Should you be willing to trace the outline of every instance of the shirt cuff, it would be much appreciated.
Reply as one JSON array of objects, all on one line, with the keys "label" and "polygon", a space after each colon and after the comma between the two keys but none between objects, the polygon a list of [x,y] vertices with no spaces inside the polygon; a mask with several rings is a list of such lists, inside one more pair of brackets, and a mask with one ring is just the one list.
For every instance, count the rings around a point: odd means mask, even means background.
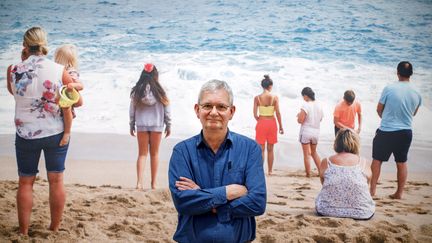
[{"label": "shirt cuff", "polygon": [[212,207],[214,208],[227,202],[226,193],[226,187],[224,186],[220,187],[206,189],[203,189],[201,190],[206,191],[214,195],[213,201],[212,199],[211,201]]}]

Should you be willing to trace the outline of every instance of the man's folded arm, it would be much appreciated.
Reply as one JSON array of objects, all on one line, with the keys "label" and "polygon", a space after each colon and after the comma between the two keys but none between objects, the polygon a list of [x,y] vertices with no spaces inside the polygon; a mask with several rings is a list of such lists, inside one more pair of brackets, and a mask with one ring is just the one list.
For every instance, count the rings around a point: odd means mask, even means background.
[{"label": "man's folded arm", "polygon": [[176,182],[180,180],[180,177],[186,177],[196,182],[196,181],[192,174],[192,169],[189,160],[178,146],[183,146],[180,144],[174,148],[169,167],[169,186],[175,206],[179,214],[188,215],[197,215],[210,212],[212,209],[224,204],[227,202],[225,186],[217,187],[213,188],[181,190],[176,187]]},{"label": "man's folded arm", "polygon": [[266,188],[264,170],[263,171],[261,150],[258,145],[253,147],[249,157],[249,162],[246,169],[246,178],[245,185],[248,191],[246,195],[239,198],[231,201],[226,204],[221,206],[217,208],[218,219],[222,222],[228,222],[231,218],[242,217],[248,217],[261,215],[265,212],[266,204]]}]

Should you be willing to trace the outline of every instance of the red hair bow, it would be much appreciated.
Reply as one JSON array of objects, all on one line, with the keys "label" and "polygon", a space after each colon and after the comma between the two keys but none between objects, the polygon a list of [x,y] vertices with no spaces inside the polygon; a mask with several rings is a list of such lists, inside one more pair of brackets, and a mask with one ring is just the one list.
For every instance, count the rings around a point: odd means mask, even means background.
[{"label": "red hair bow", "polygon": [[154,67],[154,65],[150,63],[148,63],[144,65],[144,71],[149,72],[147,73],[151,73],[153,71]]}]

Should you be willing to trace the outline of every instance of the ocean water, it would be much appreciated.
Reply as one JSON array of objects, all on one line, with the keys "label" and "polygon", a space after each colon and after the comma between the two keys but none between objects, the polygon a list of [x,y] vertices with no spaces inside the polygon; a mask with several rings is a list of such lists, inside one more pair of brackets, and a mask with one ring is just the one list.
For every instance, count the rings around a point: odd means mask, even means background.
[{"label": "ocean water", "polygon": [[[200,124],[193,111],[199,89],[204,82],[211,79],[222,79],[230,84],[235,94],[234,102],[237,107],[236,114],[230,124],[230,129],[254,137],[255,121],[252,114],[253,97],[261,92],[260,81],[268,73],[274,81],[274,93],[279,96],[285,135],[278,137],[282,141],[296,143],[299,129],[295,119],[302,101],[300,90],[308,85],[315,91],[317,100],[323,104],[325,116],[321,126],[321,139],[328,142],[333,139],[333,111],[335,104],[342,98],[344,90],[353,89],[362,105],[364,118],[362,133],[363,143],[371,145],[373,135],[380,122],[375,110],[381,92],[385,85],[397,81],[396,68],[399,61],[410,60],[414,67],[414,74],[411,80],[423,97],[423,104],[414,120],[414,146],[427,149],[432,148],[432,112],[432,1],[278,1],[274,0],[260,1],[239,0],[233,1],[179,1],[118,1],[16,1],[5,0],[0,3],[0,70],[6,70],[8,65],[19,61],[23,35],[26,29],[33,26],[41,26],[47,31],[51,58],[56,47],[68,42],[78,46],[81,78],[85,86],[83,94],[85,105],[77,110],[77,117],[74,121],[73,131],[88,133],[111,133],[128,134],[128,113],[130,89],[138,79],[145,62],[153,62],[160,71],[160,81],[167,91],[172,104],[172,137],[183,138],[199,133]],[[5,75],[0,75],[0,134],[10,134],[16,132],[13,124],[14,108],[14,98],[6,91]]]}]

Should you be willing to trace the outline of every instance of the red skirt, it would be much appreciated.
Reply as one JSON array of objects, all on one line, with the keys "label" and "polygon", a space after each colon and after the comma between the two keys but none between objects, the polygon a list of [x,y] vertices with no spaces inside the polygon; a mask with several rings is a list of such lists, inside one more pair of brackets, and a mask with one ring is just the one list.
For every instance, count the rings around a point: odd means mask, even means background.
[{"label": "red skirt", "polygon": [[260,118],[257,123],[256,126],[256,139],[257,143],[262,145],[266,143],[266,142],[269,144],[273,144],[277,143],[277,126],[276,119],[274,118],[270,119]]}]

